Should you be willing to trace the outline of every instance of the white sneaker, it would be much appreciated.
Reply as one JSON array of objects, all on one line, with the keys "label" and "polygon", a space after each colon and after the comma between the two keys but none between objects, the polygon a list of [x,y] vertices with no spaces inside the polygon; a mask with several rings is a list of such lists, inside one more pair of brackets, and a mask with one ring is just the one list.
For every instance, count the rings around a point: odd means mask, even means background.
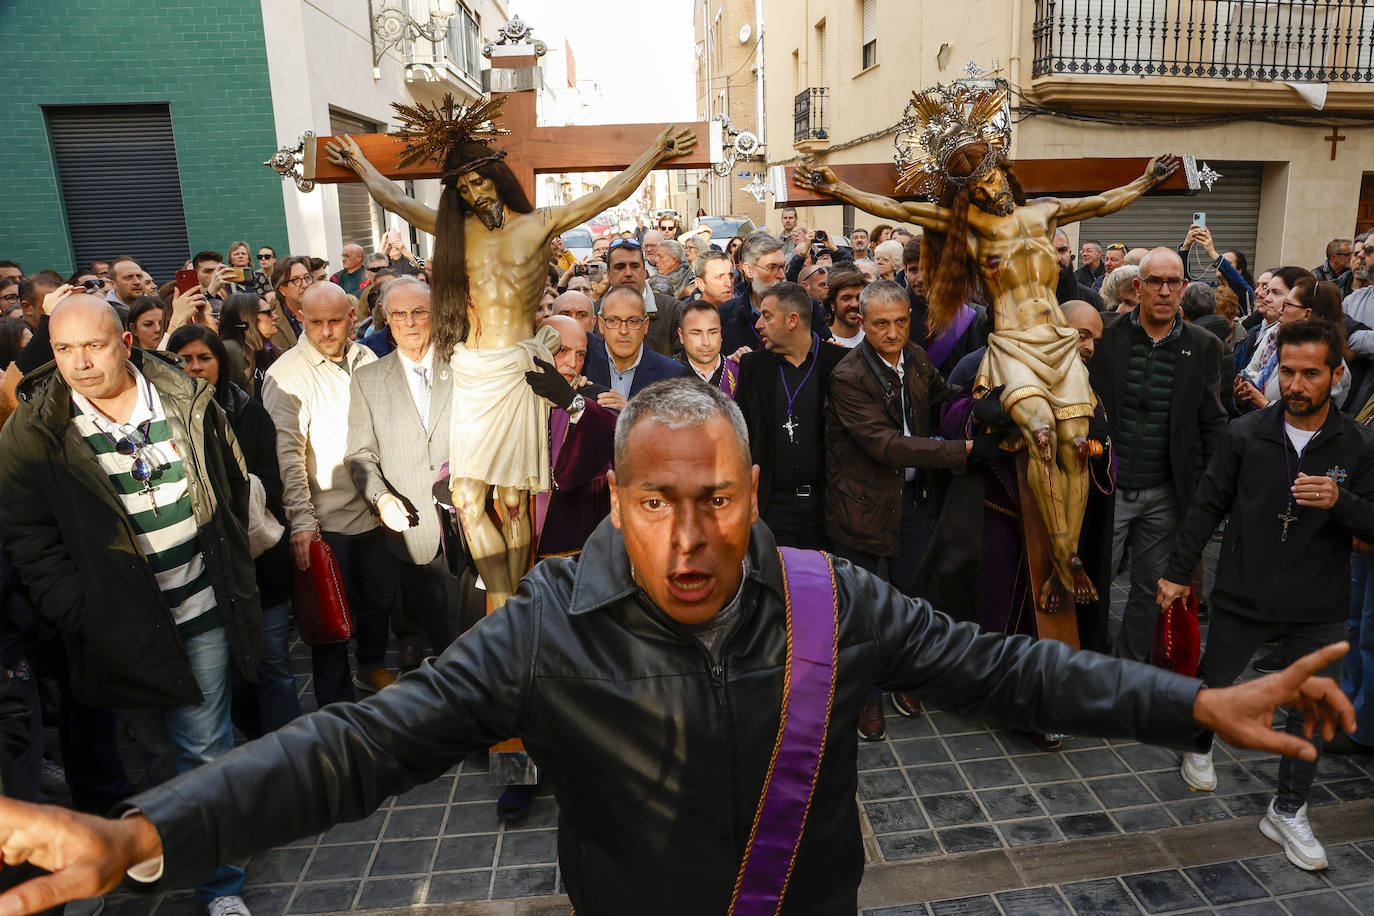
[{"label": "white sneaker", "polygon": [[235,895],[228,895],[212,899],[207,905],[209,916],[251,916],[250,911],[242,897]]},{"label": "white sneaker", "polygon": [[1206,791],[1212,791],[1216,789],[1217,783],[1216,775],[1214,770],[1212,753],[1209,749],[1208,753],[1183,753],[1180,774],[1184,782],[1193,790]]},{"label": "white sneaker", "polygon": [[1325,869],[1329,866],[1323,846],[1317,841],[1312,832],[1305,803],[1293,816],[1286,816],[1278,812],[1275,807],[1276,799],[1271,801],[1265,816],[1259,821],[1259,829],[1263,835],[1282,846],[1288,860],[1299,868],[1310,871]]}]

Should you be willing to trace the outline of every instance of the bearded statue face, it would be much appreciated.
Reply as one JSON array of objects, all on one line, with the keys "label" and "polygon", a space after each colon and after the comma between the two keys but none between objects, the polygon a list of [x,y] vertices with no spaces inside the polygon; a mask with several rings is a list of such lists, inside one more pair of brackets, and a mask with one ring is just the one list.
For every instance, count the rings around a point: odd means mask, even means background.
[{"label": "bearded statue face", "polygon": [[474,171],[460,174],[455,180],[454,185],[467,208],[471,210],[488,230],[494,231],[503,225],[505,209],[496,187],[495,181]]},{"label": "bearded statue face", "polygon": [[1004,170],[1000,167],[994,167],[970,186],[970,201],[979,209],[989,214],[999,216],[1009,216],[1015,209],[1015,200]]}]

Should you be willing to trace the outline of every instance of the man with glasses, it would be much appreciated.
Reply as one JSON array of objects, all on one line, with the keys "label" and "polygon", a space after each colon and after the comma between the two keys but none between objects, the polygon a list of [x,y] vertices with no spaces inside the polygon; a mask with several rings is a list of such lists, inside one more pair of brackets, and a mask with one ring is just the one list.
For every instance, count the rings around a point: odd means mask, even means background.
[{"label": "man with glasses", "polygon": [[1178,308],[1185,281],[1182,260],[1173,248],[1154,248],[1141,264],[1134,286],[1141,304],[1105,330],[1097,348],[1103,352],[1088,365],[1092,386],[1105,410],[1118,462],[1111,569],[1118,569],[1125,554],[1130,554],[1130,589],[1114,651],[1119,657],[1142,662],[1148,655],[1159,609],[1155,603],[1155,592],[1181,521],[1181,509],[1191,503],[1198,465],[1210,459],[1226,426],[1227,416],[1220,400],[1220,342],[1213,334],[1184,320]]},{"label": "man with glasses", "polygon": [[449,420],[452,383],[449,367],[434,357],[430,287],[415,277],[397,277],[385,288],[379,304],[397,348],[374,363],[362,366],[354,373],[349,396],[346,466],[359,494],[371,506],[385,527],[384,540],[399,566],[400,613],[392,618],[398,642],[398,663],[403,670],[413,670],[427,654],[442,652],[456,635],[477,619],[460,620],[460,586],[442,549],[440,521],[434,506],[432,486],[449,457]]},{"label": "man with glasses", "polygon": [[632,288],[640,295],[649,322],[646,331],[648,346],[655,352],[668,357],[672,357],[681,306],[673,297],[657,293],[649,286],[644,247],[632,239],[619,239],[611,243],[607,253],[607,278],[610,288]]},{"label": "man with glasses", "polygon": [[[231,667],[254,683],[261,642],[259,596],[246,531],[247,481],[231,429],[207,387],[151,353],[136,349],[109,302],[80,292],[55,305],[49,324],[54,363],[27,376],[19,387],[21,403],[0,437],[0,538],[41,611],[64,635],[75,699],[91,707],[119,710],[149,762],[149,777],[159,783],[222,756],[235,747],[230,714]],[[196,885],[200,901],[216,916],[248,916],[241,897],[244,871],[224,864]]]},{"label": "man with glasses", "polygon": [[276,267],[277,257],[275,250],[270,246],[262,246],[257,253],[258,270],[265,276],[269,278],[273,276]]},{"label": "man with glasses", "polygon": [[747,283],[747,287],[722,307],[723,353],[739,358],[741,351],[762,349],[762,341],[755,327],[764,295],[784,279],[786,261],[782,240],[760,231],[750,236],[742,246],[740,267]]},{"label": "man with glasses", "polygon": [[1099,241],[1090,239],[1083,242],[1080,248],[1080,258],[1082,266],[1075,272],[1075,278],[1080,285],[1089,287],[1095,291],[1100,289],[1101,283],[1107,272],[1103,261],[1103,247]]},{"label": "man with glasses", "polygon": [[1316,279],[1335,283],[1340,290],[1342,297],[1349,295],[1352,290],[1353,273],[1351,267],[1353,248],[1352,240],[1347,238],[1338,238],[1330,241],[1326,247],[1326,261],[1312,271]]},{"label": "man with glasses", "polygon": [[[612,286],[601,301],[597,327],[605,341],[606,358],[589,352],[585,368],[586,379],[611,390],[598,396],[597,401],[604,407],[620,410],[635,393],[655,381],[683,376],[687,369],[680,363],[649,348],[646,344],[650,321],[645,312],[643,299],[633,286]],[[617,251],[613,245],[611,255],[614,260]]]}]

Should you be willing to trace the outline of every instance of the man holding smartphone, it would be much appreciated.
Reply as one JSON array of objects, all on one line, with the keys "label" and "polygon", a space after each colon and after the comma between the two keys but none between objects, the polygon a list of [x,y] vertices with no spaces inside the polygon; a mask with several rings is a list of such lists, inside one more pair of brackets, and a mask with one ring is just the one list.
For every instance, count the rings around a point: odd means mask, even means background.
[{"label": "man holding smartphone", "polygon": [[195,271],[212,317],[217,321],[223,302],[228,283],[238,276],[238,283],[245,280],[243,268],[232,268],[224,265],[220,253],[212,251],[202,251],[195,254],[192,260],[192,266]]}]

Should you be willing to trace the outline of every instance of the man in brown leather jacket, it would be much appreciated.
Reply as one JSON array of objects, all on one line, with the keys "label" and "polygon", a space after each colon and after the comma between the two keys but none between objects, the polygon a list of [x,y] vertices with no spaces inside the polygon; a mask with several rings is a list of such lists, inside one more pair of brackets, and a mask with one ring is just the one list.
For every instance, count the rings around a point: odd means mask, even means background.
[{"label": "man in brown leather jacket", "polygon": [[[7,916],[113,888],[128,870],[168,887],[193,878],[221,859],[236,859],[368,814],[389,797],[441,774],[462,755],[517,733],[548,775],[560,806],[560,860],[569,896],[580,914],[720,914],[728,909],[778,732],[790,630],[779,555],[765,526],[754,526],[756,479],[740,412],[723,392],[694,380],[669,380],[650,386],[629,402],[618,423],[611,517],[589,540],[580,562],[548,559],[533,570],[500,614],[489,615],[439,657],[362,704],[335,704],[131,801],[130,816],[116,822],[0,799],[0,845],[6,865],[26,861],[59,871],[0,895],[0,914]],[[864,864],[855,798],[857,745],[850,730],[859,704],[872,685],[915,689],[944,708],[1046,730],[1123,737],[1193,749],[1202,726],[1215,729],[1230,743],[1295,754],[1315,752],[1302,738],[1269,730],[1274,706],[1299,701],[1326,733],[1355,727],[1353,709],[1333,681],[1308,676],[1346,651],[1344,643],[1325,648],[1281,673],[1231,688],[1202,689],[1199,682],[1143,665],[1074,651],[1061,642],[982,634],[974,624],[958,624],[842,560],[834,561],[833,699],[810,803],[780,912],[853,915]]]}]

